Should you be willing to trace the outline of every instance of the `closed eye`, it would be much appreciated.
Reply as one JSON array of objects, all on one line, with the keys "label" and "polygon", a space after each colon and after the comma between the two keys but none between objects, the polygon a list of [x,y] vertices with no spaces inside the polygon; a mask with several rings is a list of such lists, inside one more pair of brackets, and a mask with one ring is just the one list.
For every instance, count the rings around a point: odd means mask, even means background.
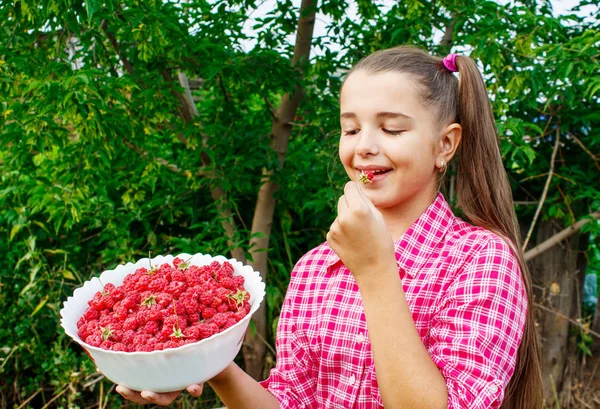
[{"label": "closed eye", "polygon": [[360,131],[358,130],[352,130],[348,131],[344,131],[344,135],[354,135]]},{"label": "closed eye", "polygon": [[400,135],[406,131],[402,130],[396,131],[392,130],[382,129],[385,133],[391,135],[396,136]]}]

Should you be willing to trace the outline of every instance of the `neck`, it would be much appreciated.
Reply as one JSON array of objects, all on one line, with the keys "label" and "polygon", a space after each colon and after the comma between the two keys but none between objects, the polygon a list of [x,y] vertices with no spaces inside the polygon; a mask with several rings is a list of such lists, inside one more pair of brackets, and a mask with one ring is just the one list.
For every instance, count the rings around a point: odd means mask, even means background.
[{"label": "neck", "polygon": [[393,207],[383,208],[378,209],[381,213],[394,241],[398,240],[426,210],[433,202],[437,196],[437,191],[423,191],[413,197]]}]

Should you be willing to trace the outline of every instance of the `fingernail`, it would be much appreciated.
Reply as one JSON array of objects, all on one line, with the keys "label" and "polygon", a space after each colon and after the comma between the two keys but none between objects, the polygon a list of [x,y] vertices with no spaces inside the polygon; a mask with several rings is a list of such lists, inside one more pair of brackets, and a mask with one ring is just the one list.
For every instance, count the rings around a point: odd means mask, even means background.
[{"label": "fingernail", "polygon": [[191,387],[192,393],[196,394],[199,393],[199,387],[197,386],[193,386]]},{"label": "fingernail", "polygon": [[145,400],[153,401],[154,397],[154,393],[147,391],[142,391],[141,394],[142,398],[147,399]]}]

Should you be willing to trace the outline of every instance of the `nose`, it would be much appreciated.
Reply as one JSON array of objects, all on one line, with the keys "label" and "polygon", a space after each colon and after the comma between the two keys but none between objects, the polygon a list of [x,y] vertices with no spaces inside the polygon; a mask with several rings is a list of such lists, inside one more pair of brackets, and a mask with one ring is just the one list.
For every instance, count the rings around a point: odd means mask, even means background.
[{"label": "nose", "polygon": [[377,155],[379,152],[378,148],[376,130],[372,130],[365,127],[361,130],[357,144],[355,148],[355,152],[357,156],[365,157],[369,155]]}]

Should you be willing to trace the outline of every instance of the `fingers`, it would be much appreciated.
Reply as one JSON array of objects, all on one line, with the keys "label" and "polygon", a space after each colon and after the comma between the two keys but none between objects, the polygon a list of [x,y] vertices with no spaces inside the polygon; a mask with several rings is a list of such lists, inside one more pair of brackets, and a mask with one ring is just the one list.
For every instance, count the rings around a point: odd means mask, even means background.
[{"label": "fingers", "polygon": [[150,402],[146,401],[143,397],[142,398],[139,392],[133,391],[123,386],[119,385],[118,385],[115,390],[124,398],[132,402],[142,405],[148,404]]},{"label": "fingers", "polygon": [[119,384],[116,388],[117,392],[126,399],[133,402],[138,404],[143,405],[151,403],[161,406],[167,406],[171,404],[180,393],[180,391],[171,392],[163,393],[157,393],[149,391],[143,391],[141,392],[133,391]]},{"label": "fingers", "polygon": [[180,391],[171,392],[163,393],[157,393],[149,391],[141,391],[141,397],[145,399],[147,402],[155,404],[161,406],[167,406],[171,404],[177,397],[180,393]]},{"label": "fingers", "polygon": [[187,390],[190,395],[194,397],[199,397],[202,393],[203,389],[203,385],[201,384],[195,384],[187,387]]}]

